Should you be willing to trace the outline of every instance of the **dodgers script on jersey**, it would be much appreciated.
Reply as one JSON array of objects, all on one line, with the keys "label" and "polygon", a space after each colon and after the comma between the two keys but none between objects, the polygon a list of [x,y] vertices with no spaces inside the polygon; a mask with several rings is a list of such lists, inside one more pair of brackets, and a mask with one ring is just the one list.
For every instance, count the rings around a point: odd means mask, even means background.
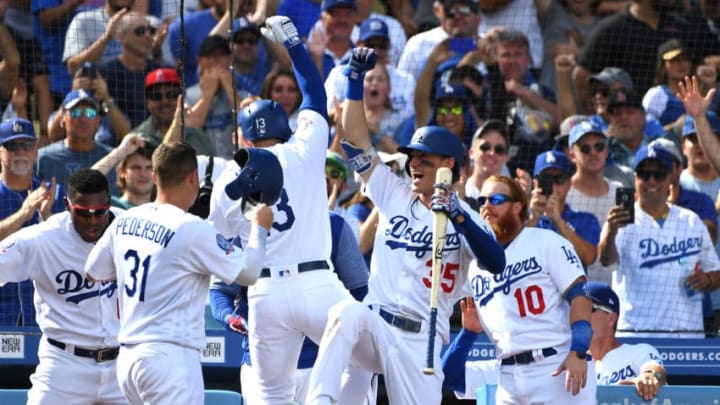
[{"label": "dodgers script on jersey", "polygon": [[[428,305],[430,298],[432,258],[432,234],[433,212],[422,204],[411,190],[411,183],[398,177],[385,165],[377,165],[367,183],[366,193],[379,209],[380,215],[374,244],[369,283],[369,292],[363,303],[387,306],[394,312],[425,321],[429,321]],[[439,292],[437,332],[446,344],[449,338],[449,318],[458,299],[470,293],[467,281],[468,268],[476,257],[463,237],[448,220],[446,239],[443,254],[443,270]],[[461,200],[462,207],[475,223],[491,235],[493,231],[481,217]]]},{"label": "dodgers script on jersey", "polygon": [[[709,271],[720,269],[720,262],[706,227],[695,213],[672,204],[667,217],[662,225],[646,213],[635,204],[635,223],[619,229],[615,243],[620,254],[617,271],[613,276],[612,286],[624,306],[618,321],[618,330],[703,331],[702,294],[697,292],[689,298],[685,291],[684,281],[694,270]],[[702,333],[688,333],[685,337],[704,337]],[[679,337],[684,336],[673,333],[666,336]]]},{"label": "dodgers script on jersey", "polygon": [[205,221],[172,205],[150,203],[130,209],[114,220],[91,253],[86,266],[87,273],[95,279],[109,279],[117,276],[121,308],[121,327],[118,339],[123,345],[148,342],[166,342],[200,350],[205,347],[204,308],[208,292],[211,274],[228,283],[233,282],[244,268],[247,257],[238,238],[226,238],[219,234]]},{"label": "dodgers script on jersey", "polygon": [[615,385],[622,381],[632,379],[638,376],[641,371],[644,364],[649,361],[654,361],[661,365],[663,364],[658,351],[652,346],[648,344],[642,343],[640,344],[623,344],[607,353],[602,360],[595,361],[598,385]]},{"label": "dodgers script on jersey", "polygon": [[[275,145],[267,149],[277,156],[283,169],[284,185],[280,200],[273,207],[274,221],[266,243],[266,267],[280,267],[320,259],[329,259],[331,246],[326,185],[324,175],[325,159],[329,129],[327,121],[314,110],[304,109],[299,112],[297,130],[287,142]],[[236,177],[240,169],[234,161],[229,163],[213,189],[209,220],[222,233],[227,236],[240,234],[245,244],[248,235],[250,222],[243,217],[240,207],[242,199],[235,201],[228,198],[224,191],[226,185]]]},{"label": "dodgers script on jersey", "polygon": [[74,228],[68,211],[53,215],[45,222],[19,230],[0,243],[0,284],[30,279],[34,281],[35,290],[34,299],[37,312],[37,322],[44,335],[64,343],[90,348],[118,346],[117,337],[119,325],[117,311],[116,283],[112,281],[104,282],[91,282],[85,279],[84,268],[85,261],[94,244],[83,240]]},{"label": "dodgers script on jersey", "polygon": [[495,275],[471,265],[470,282],[483,326],[490,339],[495,345],[501,358],[541,347],[569,347],[570,341],[569,306],[562,294],[577,278],[584,275],[580,261],[570,242],[554,232],[543,229],[525,227],[505,249],[506,267],[502,273]]}]

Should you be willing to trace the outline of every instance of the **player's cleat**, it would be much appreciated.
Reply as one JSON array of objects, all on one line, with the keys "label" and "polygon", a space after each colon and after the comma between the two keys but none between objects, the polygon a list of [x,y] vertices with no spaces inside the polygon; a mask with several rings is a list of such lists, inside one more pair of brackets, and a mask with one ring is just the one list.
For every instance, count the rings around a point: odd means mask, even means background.
[{"label": "player's cleat", "polygon": [[265,27],[261,27],[261,32],[265,37],[274,42],[282,44],[289,48],[302,43],[296,27],[288,17],[284,16],[271,16],[265,20]]}]

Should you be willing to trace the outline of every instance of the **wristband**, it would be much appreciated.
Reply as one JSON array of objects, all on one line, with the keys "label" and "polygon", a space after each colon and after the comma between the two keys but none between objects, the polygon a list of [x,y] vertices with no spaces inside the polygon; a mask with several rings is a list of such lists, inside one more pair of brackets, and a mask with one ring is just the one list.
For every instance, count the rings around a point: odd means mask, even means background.
[{"label": "wristband", "polygon": [[570,350],[579,353],[583,354],[587,352],[592,336],[592,328],[590,322],[586,320],[579,320],[574,322],[571,326],[571,330],[572,336]]},{"label": "wristband", "polygon": [[348,78],[348,86],[346,90],[346,98],[352,100],[358,101],[363,100],[364,92],[364,73],[360,73],[352,71]]},{"label": "wristband", "polygon": [[361,175],[368,171],[372,166],[373,161],[377,156],[377,154],[373,147],[367,150],[363,150],[343,140],[341,141],[341,145],[348,157],[348,162],[351,168],[356,172]]}]

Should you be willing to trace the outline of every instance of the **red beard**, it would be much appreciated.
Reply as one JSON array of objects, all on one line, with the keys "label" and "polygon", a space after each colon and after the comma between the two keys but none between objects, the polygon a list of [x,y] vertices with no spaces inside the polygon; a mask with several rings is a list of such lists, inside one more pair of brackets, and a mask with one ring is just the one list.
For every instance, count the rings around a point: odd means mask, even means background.
[{"label": "red beard", "polygon": [[498,217],[496,222],[492,223],[491,225],[498,241],[504,244],[510,242],[518,232],[522,225],[520,219],[514,216],[512,212],[509,210]]}]

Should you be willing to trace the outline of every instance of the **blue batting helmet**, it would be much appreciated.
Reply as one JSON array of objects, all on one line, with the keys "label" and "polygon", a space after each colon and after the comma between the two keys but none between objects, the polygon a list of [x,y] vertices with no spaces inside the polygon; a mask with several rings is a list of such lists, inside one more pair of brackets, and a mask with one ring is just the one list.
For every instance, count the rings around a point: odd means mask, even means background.
[{"label": "blue batting helmet", "polygon": [[283,171],[279,161],[273,153],[265,149],[260,148],[240,149],[233,157],[241,169],[236,178],[225,187],[226,194],[234,201],[243,196],[255,203],[263,203],[269,205],[274,205],[280,197],[283,185]]},{"label": "blue batting helmet", "polygon": [[244,108],[238,113],[237,122],[242,128],[244,140],[245,139],[251,142],[260,139],[278,139],[283,142],[287,141],[292,134],[288,121],[288,117],[281,105],[274,101],[263,99],[254,102]]},{"label": "blue batting helmet", "polygon": [[[464,151],[463,145],[455,135],[445,128],[438,126],[424,126],[415,131],[409,144],[398,148],[398,151],[409,156],[413,150],[436,154],[447,157],[451,157],[455,159],[455,163],[452,169],[454,182],[459,177],[460,169],[463,161]],[[411,159],[408,159],[405,166],[406,171],[409,175],[409,164]]]}]

